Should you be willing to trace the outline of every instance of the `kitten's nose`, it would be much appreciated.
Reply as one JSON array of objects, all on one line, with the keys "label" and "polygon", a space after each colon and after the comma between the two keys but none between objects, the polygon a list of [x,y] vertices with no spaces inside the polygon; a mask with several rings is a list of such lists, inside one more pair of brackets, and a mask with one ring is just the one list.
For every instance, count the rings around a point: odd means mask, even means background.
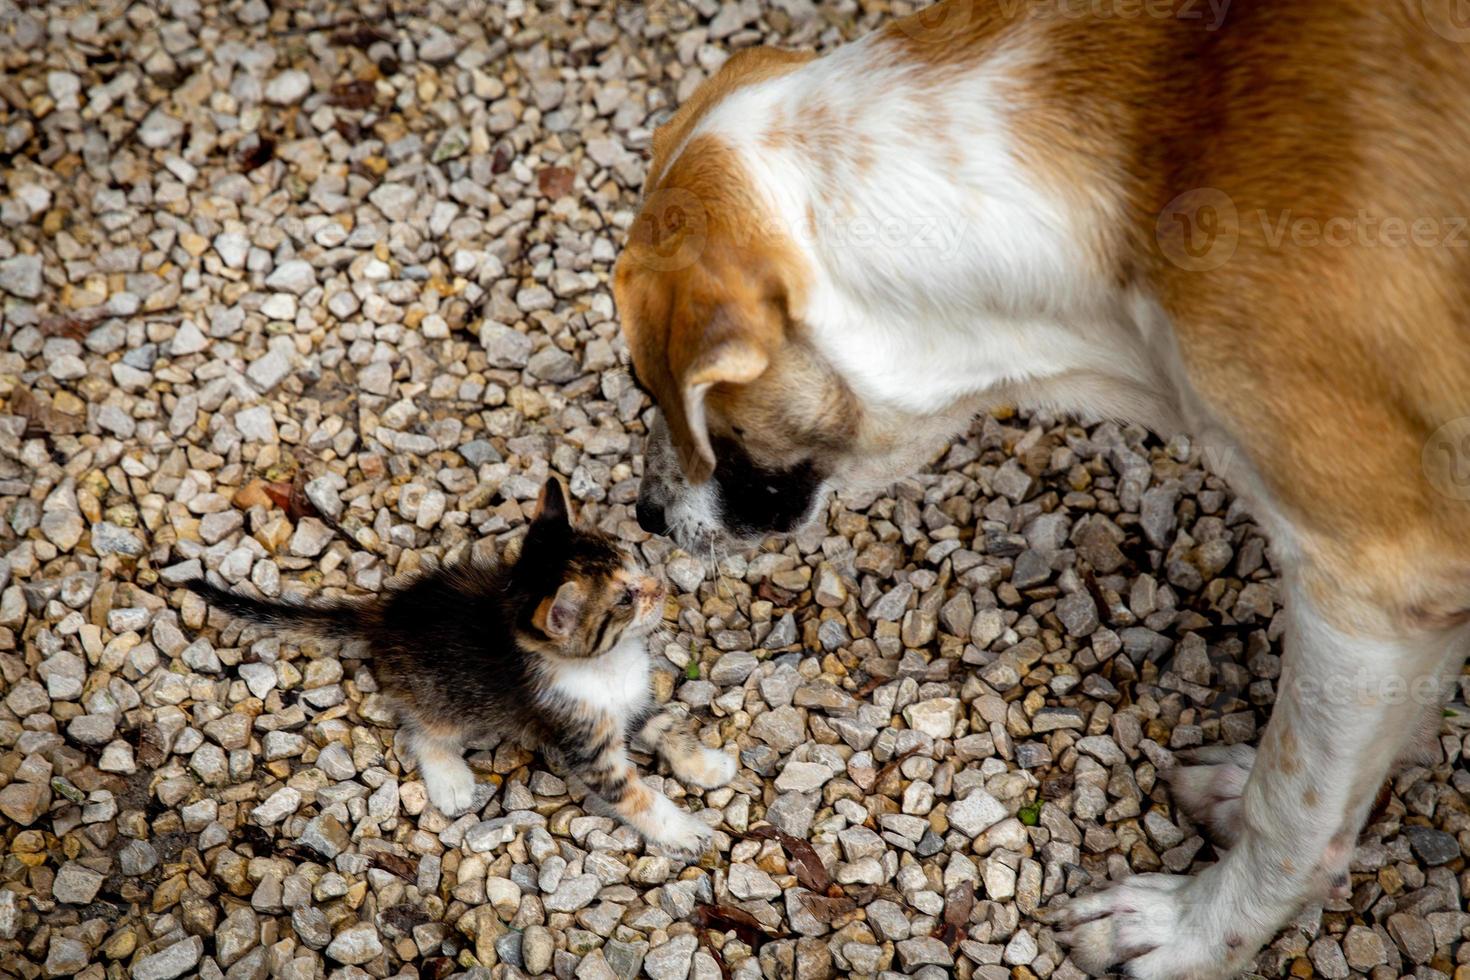
[{"label": "kitten's nose", "polygon": [[640,496],[635,507],[636,517],[641,528],[650,534],[665,535],[668,530],[664,507]]}]

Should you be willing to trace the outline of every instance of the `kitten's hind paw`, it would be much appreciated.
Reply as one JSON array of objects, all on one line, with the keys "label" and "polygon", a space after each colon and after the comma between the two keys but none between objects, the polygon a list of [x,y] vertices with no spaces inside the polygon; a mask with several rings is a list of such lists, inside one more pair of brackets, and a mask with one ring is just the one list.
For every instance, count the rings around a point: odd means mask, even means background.
[{"label": "kitten's hind paw", "polygon": [[421,769],[430,802],[445,816],[454,817],[469,811],[475,804],[478,785],[472,772],[462,760],[456,760],[458,764],[446,763],[425,764]]}]

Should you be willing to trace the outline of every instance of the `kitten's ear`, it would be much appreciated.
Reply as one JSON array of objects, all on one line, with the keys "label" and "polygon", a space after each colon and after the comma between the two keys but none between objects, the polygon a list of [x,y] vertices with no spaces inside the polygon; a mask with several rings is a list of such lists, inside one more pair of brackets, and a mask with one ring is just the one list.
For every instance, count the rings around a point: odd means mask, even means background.
[{"label": "kitten's ear", "polygon": [[533,622],[547,636],[556,640],[566,640],[571,636],[580,617],[585,600],[583,587],[577,581],[567,581],[560,586],[554,596],[543,601],[534,613]]},{"label": "kitten's ear", "polygon": [[541,490],[538,499],[534,518],[534,522],[561,525],[570,525],[574,519],[567,498],[566,491],[559,479],[554,476],[548,478]]}]

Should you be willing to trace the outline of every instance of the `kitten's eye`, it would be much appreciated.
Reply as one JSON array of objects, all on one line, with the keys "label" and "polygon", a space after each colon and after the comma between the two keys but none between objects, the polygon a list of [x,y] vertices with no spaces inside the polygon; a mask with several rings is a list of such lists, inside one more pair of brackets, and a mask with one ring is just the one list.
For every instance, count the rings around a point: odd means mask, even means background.
[{"label": "kitten's eye", "polygon": [[633,601],[633,594],[629,591],[625,590],[619,594],[615,604],[618,606],[623,607],[631,605]]}]

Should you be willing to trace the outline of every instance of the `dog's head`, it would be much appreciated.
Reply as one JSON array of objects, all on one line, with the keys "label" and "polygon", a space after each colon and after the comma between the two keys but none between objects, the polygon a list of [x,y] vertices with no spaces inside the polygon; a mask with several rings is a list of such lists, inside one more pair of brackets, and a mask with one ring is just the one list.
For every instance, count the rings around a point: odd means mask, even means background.
[{"label": "dog's head", "polygon": [[614,273],[614,294],[637,377],[660,407],[647,444],[637,515],[646,531],[669,534],[686,548],[702,550],[719,541],[750,542],[772,532],[790,532],[817,516],[829,488],[890,481],[914,466],[913,433],[859,398],[830,359],[813,344],[802,323],[816,292],[811,251],[793,231],[805,217],[781,213],[781,204],[742,155],[716,132],[697,123],[740,87],[791,71],[808,56],[757,48],[737,55],[656,133],[645,199]]},{"label": "dog's head", "polygon": [[[645,468],[637,508],[639,522],[650,532],[672,534],[684,547],[702,548],[721,538],[753,539],[770,532],[790,532],[816,514],[828,481],[857,433],[858,404],[836,373],[803,339],[793,313],[800,305],[805,282],[800,257],[769,230],[754,225],[751,211],[721,206],[723,197],[743,177],[727,170],[721,186],[667,183],[648,200],[615,271],[614,289],[637,378],[660,406],[645,450]],[[684,158],[710,167],[724,155],[718,145],[694,147]]]}]

